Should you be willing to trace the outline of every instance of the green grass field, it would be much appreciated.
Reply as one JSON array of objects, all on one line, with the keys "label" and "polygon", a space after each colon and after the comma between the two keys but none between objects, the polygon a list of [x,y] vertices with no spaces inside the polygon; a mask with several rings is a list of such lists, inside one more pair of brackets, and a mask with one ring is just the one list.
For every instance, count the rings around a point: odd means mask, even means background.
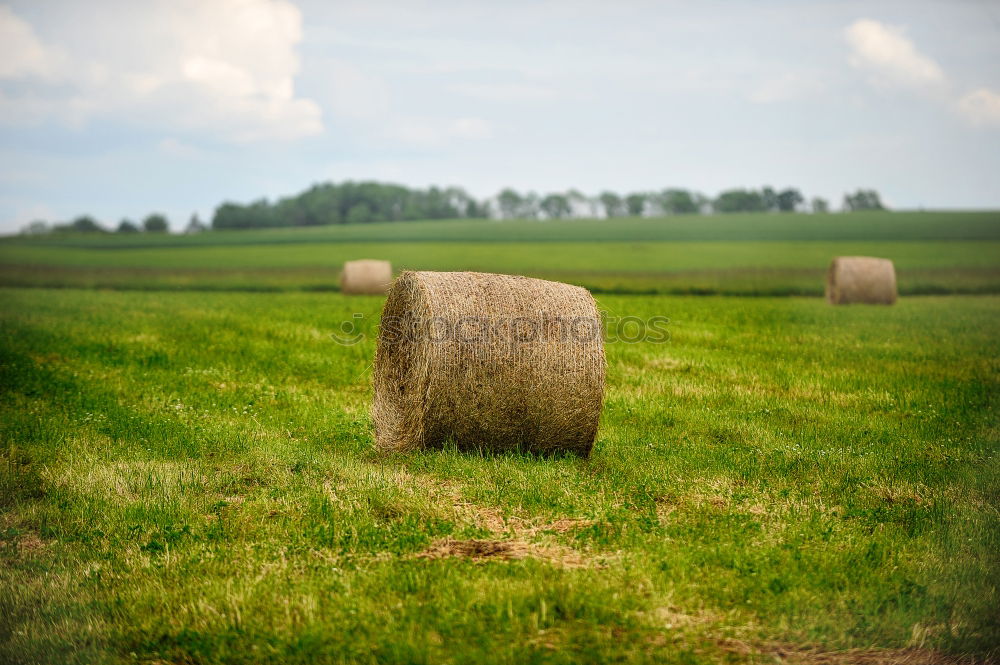
[{"label": "green grass field", "polygon": [[159,235],[63,236],[8,239],[0,243],[0,285],[158,290],[325,291],[339,288],[339,270],[344,261],[356,258],[384,258],[398,269],[467,270],[512,272],[578,284],[600,293],[763,295],[821,295],[826,267],[833,256],[856,254],[882,256],[895,260],[902,294],[1000,293],[1000,213],[861,213],[846,215],[734,215],[711,217],[543,222],[494,222],[478,221],[416,222],[240,232],[213,232],[183,237]]},{"label": "green grass field", "polygon": [[[968,663],[1000,660],[1000,214],[996,213],[774,215],[576,222],[433,222],[175,236],[14,238],[0,244],[0,663],[520,663],[641,662],[711,663]],[[669,317],[668,342],[607,343],[608,373],[602,424],[591,458],[472,454],[450,449],[384,456],[373,451],[370,374],[382,297],[347,297],[336,291],[340,263],[359,257],[389,258],[397,268],[472,269],[543,276],[590,286],[607,316]],[[870,254],[895,260],[903,296],[894,307],[829,307],[819,296],[827,263],[836,254]],[[347,347],[333,341],[345,320],[358,323],[363,341]]]},{"label": "green grass field", "polygon": [[[7,662],[641,662],[769,662],[777,656],[805,659],[908,658],[947,662],[948,654],[986,656],[1000,644],[1000,467],[997,463],[998,296],[912,297],[891,308],[827,307],[820,299],[603,296],[599,304],[610,313],[670,316],[671,340],[664,344],[608,344],[607,405],[591,459],[477,455],[441,450],[386,458],[374,454],[367,408],[375,316],[361,320],[367,339],[355,346],[337,346],[329,336],[355,312],[377,314],[382,299],[335,294],[146,293],[32,289],[3,291],[3,495],[0,660]],[[492,542],[466,551],[455,544],[470,540]]]},{"label": "green grass field", "polygon": [[864,240],[887,241],[909,240],[916,241],[1000,241],[1000,211],[968,212],[943,211],[939,212],[864,212],[816,215],[767,213],[680,216],[661,218],[584,219],[539,221],[531,220],[461,220],[397,222],[214,232],[185,236],[157,234],[99,234],[32,236],[5,240],[14,244],[59,247],[124,248],[166,247],[189,247],[213,245],[263,245],[308,243],[387,242],[557,242],[572,240],[584,242],[610,242],[626,240],[645,242],[855,241]]}]

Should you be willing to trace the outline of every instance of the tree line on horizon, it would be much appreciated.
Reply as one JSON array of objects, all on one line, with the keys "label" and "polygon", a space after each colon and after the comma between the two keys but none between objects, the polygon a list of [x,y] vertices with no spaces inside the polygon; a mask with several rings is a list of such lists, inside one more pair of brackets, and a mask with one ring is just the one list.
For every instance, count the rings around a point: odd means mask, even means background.
[{"label": "tree line on horizon", "polygon": [[[384,182],[317,183],[303,192],[271,202],[263,198],[247,204],[224,202],[216,208],[209,227],[219,230],[285,227],[440,219],[552,219],[637,217],[752,212],[830,212],[829,202],[818,196],[807,201],[799,190],[791,187],[779,190],[766,186],[759,189],[738,188],[721,191],[714,199],[689,189],[670,188],[660,191],[623,194],[606,191],[591,197],[575,190],[542,195],[506,188],[489,200],[477,200],[458,187],[419,189]],[[109,232],[106,227],[89,215],[82,215],[67,223],[52,224],[42,221],[32,222],[22,230],[26,235],[55,232]],[[124,218],[114,230],[118,233],[156,233],[169,231],[169,222],[164,214],[152,213],[139,223]],[[884,210],[879,194],[871,188],[843,195],[842,211]],[[194,213],[185,228],[186,233],[200,232],[210,228]]]}]

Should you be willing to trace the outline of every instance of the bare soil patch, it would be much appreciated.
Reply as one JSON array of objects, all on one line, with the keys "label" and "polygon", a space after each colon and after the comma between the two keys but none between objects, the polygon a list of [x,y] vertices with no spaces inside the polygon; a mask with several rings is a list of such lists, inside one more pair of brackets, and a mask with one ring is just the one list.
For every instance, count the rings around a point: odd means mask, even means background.
[{"label": "bare soil patch", "polygon": [[420,559],[464,558],[479,562],[520,560],[528,558],[533,558],[566,568],[581,568],[589,565],[586,559],[574,550],[560,545],[531,543],[520,540],[482,540],[476,539],[460,540],[446,538],[434,542],[430,547],[413,556]]}]

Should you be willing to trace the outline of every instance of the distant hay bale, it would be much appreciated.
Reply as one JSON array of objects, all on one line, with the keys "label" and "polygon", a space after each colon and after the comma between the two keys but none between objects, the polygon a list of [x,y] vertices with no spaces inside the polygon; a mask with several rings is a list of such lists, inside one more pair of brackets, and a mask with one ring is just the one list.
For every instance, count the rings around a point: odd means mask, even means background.
[{"label": "distant hay bale", "polygon": [[341,278],[341,292],[347,294],[383,294],[387,292],[392,281],[392,270],[391,263],[383,260],[363,259],[345,262]]},{"label": "distant hay bale", "polygon": [[868,257],[849,256],[834,258],[829,267],[826,282],[826,298],[830,304],[866,303],[891,305],[897,300],[897,287],[895,269],[892,261],[888,259]]},{"label": "distant hay bale", "polygon": [[603,401],[605,366],[601,319],[592,295],[582,287],[517,276],[463,272],[404,272],[395,280],[384,307],[373,371],[374,397],[372,412],[379,450],[406,451],[427,447],[439,447],[450,441],[463,450],[484,449],[494,451],[525,450],[542,454],[565,451],[588,456],[595,438]]}]

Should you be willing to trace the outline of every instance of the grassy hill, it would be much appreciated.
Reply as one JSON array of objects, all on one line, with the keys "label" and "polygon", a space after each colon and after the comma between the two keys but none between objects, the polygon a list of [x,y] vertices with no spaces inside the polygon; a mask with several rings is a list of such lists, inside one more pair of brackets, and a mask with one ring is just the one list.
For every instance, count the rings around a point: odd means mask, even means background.
[{"label": "grassy hill", "polygon": [[541,221],[531,220],[462,220],[395,222],[236,231],[213,231],[187,236],[159,234],[70,234],[5,238],[0,244],[109,248],[121,248],[331,242],[596,242],[619,241],[637,242],[660,241],[678,242],[747,241],[853,241],[870,240],[893,241],[985,240],[1000,241],[1000,211],[968,212],[866,212],[816,215],[769,213],[757,213],[657,218],[586,219]]}]

